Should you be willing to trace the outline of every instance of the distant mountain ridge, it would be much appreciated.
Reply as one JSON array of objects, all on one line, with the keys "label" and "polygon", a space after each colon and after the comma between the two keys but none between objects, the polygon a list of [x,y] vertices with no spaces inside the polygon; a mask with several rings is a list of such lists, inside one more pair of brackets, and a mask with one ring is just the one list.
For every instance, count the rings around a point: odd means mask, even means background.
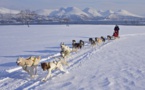
[{"label": "distant mountain ridge", "polygon": [[[116,11],[108,10],[100,12],[100,11],[93,8],[86,8],[83,10],[80,9],[76,7],[67,7],[65,8],[63,7],[59,9],[55,9],[54,11],[52,10],[47,16],[51,15],[51,16],[55,15],[54,16],[58,15],[57,16],[67,15],[65,16],[70,15],[79,15],[84,14],[82,15],[90,16],[91,18],[91,16],[95,17],[99,16],[99,17],[103,16],[104,17],[109,16],[113,14],[113,15],[126,16],[138,17],[142,17],[143,16],[136,15],[132,13],[128,12],[130,11],[124,10],[120,10]],[[43,14],[38,12],[37,12],[37,14]],[[49,10],[48,8],[47,10]],[[43,13],[46,11],[42,10],[45,11]]]},{"label": "distant mountain ridge", "polygon": [[28,22],[37,23],[43,23],[60,22],[91,22],[95,23],[101,21],[122,21],[126,23],[125,21],[140,21],[140,20],[144,21],[145,19],[145,17],[138,15],[132,13],[126,10],[120,10],[116,11],[108,10],[105,11],[101,10],[96,10],[98,9],[88,7],[82,10],[82,9],[75,7],[62,7],[58,9],[45,9],[32,11],[30,10],[14,10],[1,7],[0,8],[0,17],[1,23],[5,23],[4,21],[8,21],[6,23],[9,23],[8,20],[11,22],[18,23],[24,22],[23,23],[30,21]]},{"label": "distant mountain ridge", "polygon": [[[97,10],[93,8],[86,8],[82,10],[76,7],[64,7],[57,9],[53,10],[52,9],[50,13],[48,8],[48,14],[45,14],[45,16],[53,17],[62,18],[67,18],[72,21],[73,20],[98,20],[102,19],[107,20],[105,19],[110,20],[114,20],[118,19],[118,20],[130,18],[143,18],[143,16],[140,16],[132,13],[126,10],[120,10],[116,11],[108,10],[105,11]],[[44,14],[42,13],[47,13],[46,9],[45,11],[43,10],[39,10],[39,12],[37,11],[36,13],[40,15]]]},{"label": "distant mountain ridge", "polygon": [[[114,15],[127,16],[142,17],[144,16],[142,16],[136,15],[132,13],[128,12],[130,11],[124,10],[113,11],[111,10],[102,11],[92,8],[86,8],[83,10],[80,9],[76,7],[62,7],[58,9],[48,9],[36,10],[35,12],[40,15],[51,16],[60,16],[67,15],[65,16],[70,15],[79,15],[83,14],[83,15],[96,17],[99,16],[99,17],[103,16],[107,17],[105,16],[109,16],[113,14]],[[14,10],[1,7],[0,8],[0,14],[6,14],[10,13],[13,14],[17,14],[21,11],[17,10]]]}]

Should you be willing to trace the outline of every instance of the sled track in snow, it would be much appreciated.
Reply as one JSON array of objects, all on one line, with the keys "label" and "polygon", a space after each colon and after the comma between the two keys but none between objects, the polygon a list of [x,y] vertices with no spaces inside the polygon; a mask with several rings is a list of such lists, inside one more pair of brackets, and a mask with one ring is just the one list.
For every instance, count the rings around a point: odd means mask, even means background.
[{"label": "sled track in snow", "polygon": [[[0,82],[1,83],[0,86],[2,90],[7,90],[5,89],[9,90],[10,89],[20,90],[24,89],[22,90],[34,89],[39,86],[43,85],[43,83],[46,83],[50,81],[48,80],[55,79],[55,77],[62,74],[63,73],[59,71],[55,71],[53,72],[54,74],[52,78],[47,80],[46,82],[42,82],[41,79],[45,76],[47,72],[45,73],[42,71],[40,67],[38,67],[38,72],[42,72],[42,73],[42,74],[38,76],[39,77],[33,80],[29,79],[28,77],[29,77],[27,73],[23,72],[22,73],[22,69],[21,67],[17,67],[17,68],[7,70],[4,72],[3,73],[1,77]],[[90,44],[86,43],[85,42],[85,47],[81,48],[83,49],[78,51],[79,52],[73,53],[71,54],[71,58],[68,60],[69,64],[70,65],[65,68],[69,71],[70,71],[76,68],[77,67],[81,66],[81,63],[83,63],[85,58],[89,58],[90,56],[98,51],[105,46],[109,45],[112,40],[108,41],[108,39],[106,42],[99,46],[97,45],[94,47],[93,48]],[[49,58],[43,58],[42,57],[41,62],[46,61],[50,61],[55,57],[61,56],[59,55],[61,54],[57,53],[53,55],[48,57]]]}]

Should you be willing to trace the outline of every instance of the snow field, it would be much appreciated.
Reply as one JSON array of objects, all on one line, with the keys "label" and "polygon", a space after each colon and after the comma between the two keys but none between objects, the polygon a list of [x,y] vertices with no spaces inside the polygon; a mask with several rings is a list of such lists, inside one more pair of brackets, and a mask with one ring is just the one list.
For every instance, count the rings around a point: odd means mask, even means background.
[{"label": "snow field", "polygon": [[[30,28],[26,28],[25,26],[18,26],[0,27],[1,32],[0,39],[3,43],[1,43],[0,59],[1,63],[0,65],[1,69],[0,80],[0,88],[3,90],[23,90],[21,89],[28,90],[45,90],[43,89],[56,90],[60,89],[63,90],[68,90],[72,89],[77,90],[132,90],[143,90],[145,89],[144,85],[145,81],[144,76],[145,78],[145,69],[144,71],[145,65],[144,54],[145,50],[144,45],[144,39],[145,34],[144,27],[134,26],[120,26],[121,30],[120,31],[120,39],[115,40],[111,41],[107,41],[103,44],[99,46],[92,48],[87,42],[89,37],[95,37],[111,35],[113,31],[113,26],[108,26],[98,25],[100,26],[88,25],[84,26],[80,25],[73,25],[69,27],[63,26],[30,26]],[[16,58],[19,56],[23,56],[26,57],[30,55],[42,55],[42,61],[40,62],[53,60],[53,57],[59,57],[60,45],[59,47],[60,42],[64,42],[71,47],[71,39],[76,39],[77,41],[81,39],[85,41],[86,43],[85,47],[81,50],[76,53],[72,53],[70,59],[68,60],[70,65],[69,67],[65,66],[65,69],[69,71],[68,75],[59,71],[53,71],[53,77],[45,82],[39,81],[48,73],[43,71],[39,66],[38,69],[38,75],[39,75],[36,79],[32,80],[29,78],[28,74],[22,71],[19,67],[15,65]],[[20,41],[23,45],[19,45]],[[20,27],[23,30],[19,31]],[[44,31],[40,31],[41,28]],[[7,31],[1,31],[5,29]],[[13,37],[11,39],[8,37]],[[14,41],[15,43],[10,43]],[[8,30],[12,29],[13,31]],[[30,45],[26,44],[29,43]]]}]

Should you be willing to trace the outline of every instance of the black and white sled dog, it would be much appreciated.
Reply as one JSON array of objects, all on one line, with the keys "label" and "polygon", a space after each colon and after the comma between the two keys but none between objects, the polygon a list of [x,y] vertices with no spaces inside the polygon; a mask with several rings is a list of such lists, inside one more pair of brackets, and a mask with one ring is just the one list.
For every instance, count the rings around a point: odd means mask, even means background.
[{"label": "black and white sled dog", "polygon": [[107,40],[114,40],[114,37],[113,36],[107,35]]},{"label": "black and white sled dog", "polygon": [[82,49],[83,46],[84,48],[84,41],[82,40],[79,41],[79,43],[76,43],[76,40],[72,40],[72,48],[73,50],[78,49]]},{"label": "black and white sled dog", "polygon": [[94,41],[93,38],[89,38],[89,41],[93,47],[96,45],[95,39]]},{"label": "black and white sled dog", "polygon": [[47,69],[48,73],[45,78],[42,79],[42,81],[46,81],[49,77],[52,77],[52,74],[51,74],[53,70],[57,70],[57,69],[64,72],[68,73],[68,71],[64,70],[63,65],[67,65],[67,63],[63,58],[59,58],[59,60],[58,61],[48,62],[41,63],[41,69],[42,67],[43,71],[46,71]]}]

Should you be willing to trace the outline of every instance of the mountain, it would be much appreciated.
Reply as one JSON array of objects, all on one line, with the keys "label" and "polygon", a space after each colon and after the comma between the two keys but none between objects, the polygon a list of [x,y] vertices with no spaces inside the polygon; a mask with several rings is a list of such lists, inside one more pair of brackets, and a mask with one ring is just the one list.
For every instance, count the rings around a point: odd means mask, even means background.
[{"label": "mountain", "polygon": [[83,11],[89,15],[91,17],[101,17],[102,16],[96,9],[92,8],[85,8]]},{"label": "mountain", "polygon": [[111,12],[110,15],[108,14],[107,18],[114,19],[118,18],[125,19],[129,18],[127,19],[132,18],[141,18],[141,16],[133,14],[125,10],[119,10],[115,12]]},{"label": "mountain", "polygon": [[21,11],[9,9],[1,7],[0,8],[0,14],[17,14]]},{"label": "mountain", "polygon": [[[58,9],[45,9],[33,11],[27,10],[25,11],[25,15],[23,14],[17,14],[21,11],[15,10],[13,10],[5,8],[0,8],[0,14],[8,14],[6,15],[1,15],[0,18],[1,22],[3,19],[4,21],[7,20],[7,21],[11,19],[9,18],[14,19],[10,21],[15,21],[13,20],[20,22],[25,21],[25,20],[21,20],[23,16],[23,19],[25,18],[30,19],[29,21],[37,23],[37,22],[41,23],[43,22],[48,23],[49,21],[52,22],[71,22],[75,21],[79,22],[90,21],[122,21],[130,21],[135,20],[133,21],[145,20],[145,18],[141,16],[137,15],[134,14],[128,11],[124,10],[113,11],[111,10],[106,10],[106,11],[94,9],[95,8],[86,8],[82,10],[82,9],[75,7],[62,7]],[[15,15],[16,14],[18,15]]]},{"label": "mountain", "polygon": [[113,12],[115,11],[109,10],[105,10],[107,11],[102,11],[99,13],[103,16],[101,17],[107,17],[115,13]]},{"label": "mountain", "polygon": [[67,7],[65,8],[63,7],[59,9],[51,12],[48,16],[52,17],[63,18],[68,18],[72,20],[76,19],[81,20],[85,17],[89,17],[89,15],[88,14],[84,12],[80,9],[76,7]]},{"label": "mountain", "polygon": [[120,16],[128,16],[137,17],[141,17],[141,16],[133,14],[125,10],[119,10],[117,11],[113,14]]},{"label": "mountain", "polygon": [[92,8],[86,8],[83,10],[80,9],[76,7],[69,7],[63,8],[63,7],[59,9],[51,12],[48,16],[52,17],[63,18],[69,18],[71,20],[92,20],[107,19],[105,18],[112,20],[116,19],[121,20],[123,18],[127,19],[127,18],[131,19],[129,18],[142,18],[141,16],[130,13],[129,11],[123,10],[114,11],[110,10],[103,11],[99,10],[97,11],[96,9]]},{"label": "mountain", "polygon": [[55,10],[53,9],[44,9],[42,10],[36,10],[36,12],[38,15],[42,15],[47,16],[51,14],[49,13],[51,13]]}]

